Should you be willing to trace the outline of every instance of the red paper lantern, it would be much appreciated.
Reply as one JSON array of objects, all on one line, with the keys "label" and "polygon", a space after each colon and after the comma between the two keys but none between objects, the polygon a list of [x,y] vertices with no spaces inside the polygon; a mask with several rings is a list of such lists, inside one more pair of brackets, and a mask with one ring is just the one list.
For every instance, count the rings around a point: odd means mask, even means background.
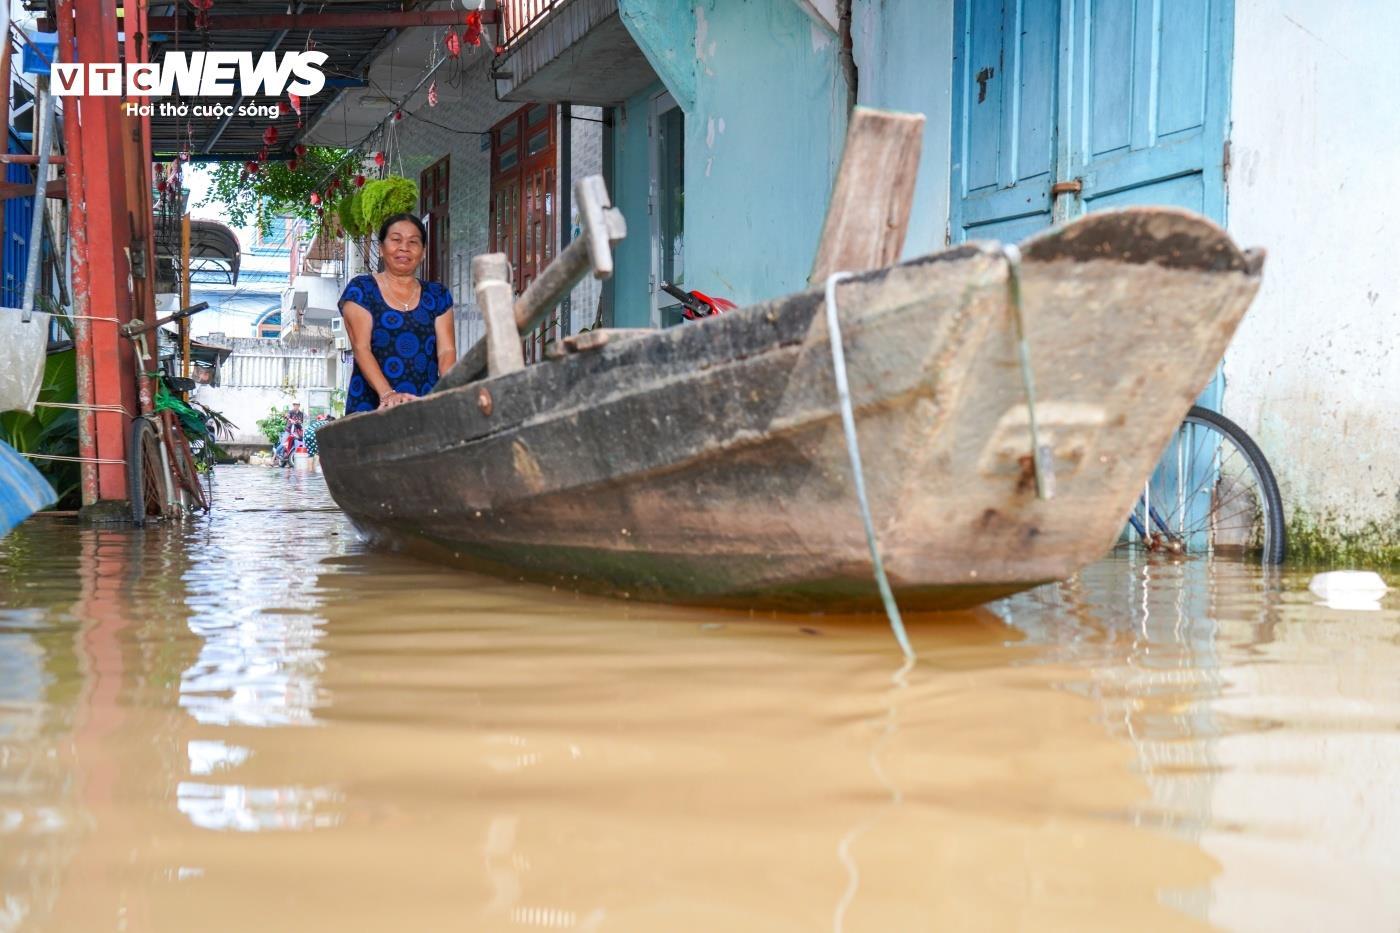
[{"label": "red paper lantern", "polygon": [[482,17],[480,11],[473,11],[468,14],[465,28],[462,37],[465,43],[474,47],[479,47],[482,40]]},{"label": "red paper lantern", "polygon": [[319,205],[321,200],[319,193],[313,192],[309,196],[310,203],[314,206]]},{"label": "red paper lantern", "polygon": [[396,110],[393,118],[395,122],[401,121],[403,118],[403,112],[400,110]]},{"label": "red paper lantern", "polygon": [[305,145],[299,144],[293,149],[297,158],[303,158],[306,154],[307,149]]},{"label": "red paper lantern", "polygon": [[450,58],[455,59],[459,57],[461,49],[461,41],[456,31],[449,28],[445,40],[445,44],[447,52]]},{"label": "red paper lantern", "polygon": [[357,174],[354,179],[354,183],[356,187],[363,187],[366,183],[366,177],[362,174]]},{"label": "red paper lantern", "polygon": [[381,151],[375,151],[373,158],[377,166],[382,168],[386,163],[386,159],[384,153]]},{"label": "red paper lantern", "polygon": [[298,161],[296,159],[292,159],[287,162],[287,167],[289,171],[294,172],[297,170],[298,165]]},{"label": "red paper lantern", "polygon": [[157,181],[156,186],[157,191],[164,195],[167,189],[167,182],[162,178],[161,180]]},{"label": "red paper lantern", "polygon": [[291,108],[298,114],[301,115],[302,105],[302,98],[298,95],[289,93],[288,96]]},{"label": "red paper lantern", "polygon": [[269,126],[265,129],[262,137],[264,142],[268,146],[274,145],[277,141],[279,136],[278,129],[274,126]]},{"label": "red paper lantern", "polygon": [[283,101],[278,101],[278,113],[279,117],[288,115],[291,111],[291,109],[287,102]]},{"label": "red paper lantern", "polygon": [[258,171],[258,163],[254,161],[250,160],[245,163],[244,168],[249,175],[256,174]]}]

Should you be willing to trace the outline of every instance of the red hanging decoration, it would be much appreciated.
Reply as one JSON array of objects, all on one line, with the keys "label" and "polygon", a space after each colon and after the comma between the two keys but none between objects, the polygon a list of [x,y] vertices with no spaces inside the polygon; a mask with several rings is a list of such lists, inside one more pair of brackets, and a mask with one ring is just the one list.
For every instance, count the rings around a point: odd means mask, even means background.
[{"label": "red hanging decoration", "polygon": [[257,162],[250,160],[245,162],[244,169],[250,175],[257,174],[259,166]]},{"label": "red hanging decoration", "polygon": [[156,184],[156,189],[159,193],[164,194],[167,190],[167,182],[163,179],[158,180]]},{"label": "red hanging decoration", "polygon": [[298,165],[298,160],[292,159],[287,161],[287,169],[292,172],[296,172]]},{"label": "red hanging decoration", "polygon": [[319,205],[321,200],[320,194],[316,192],[312,192],[309,197],[310,203],[314,206]]},{"label": "red hanging decoration", "polygon": [[396,110],[393,118],[395,122],[400,122],[403,118],[403,112],[400,110]]},{"label": "red hanging decoration", "polygon": [[438,103],[438,95],[435,80],[430,85],[427,95],[427,101],[430,107],[436,107]]},{"label": "red hanging decoration", "polygon": [[465,43],[473,47],[479,47],[482,40],[482,16],[480,11],[473,11],[468,13],[462,39]]},{"label": "red hanging decoration", "polygon": [[449,29],[444,40],[447,52],[450,58],[455,59],[459,57],[461,50],[461,41],[455,29]]},{"label": "red hanging decoration", "polygon": [[373,158],[377,166],[381,168],[386,164],[386,159],[384,153],[381,151],[375,151]]},{"label": "red hanging decoration", "polygon": [[264,143],[268,146],[274,145],[280,136],[276,127],[269,125],[264,131],[262,138]]},{"label": "red hanging decoration", "polygon": [[297,158],[303,158],[306,154],[307,149],[305,145],[299,144],[293,148]]},{"label": "red hanging decoration", "polygon": [[291,111],[290,106],[284,101],[278,101],[278,114],[279,118],[288,115]]},{"label": "red hanging decoration", "polygon": [[267,147],[263,147],[260,151],[258,157],[258,162],[267,162],[268,152]]},{"label": "red hanging decoration", "polygon": [[291,109],[300,115],[302,111],[302,98],[298,95],[290,93],[288,95]]},{"label": "red hanging decoration", "polygon": [[197,10],[194,21],[195,28],[203,31],[207,31],[209,23],[208,12],[213,6],[213,0],[190,0],[191,5]]},{"label": "red hanging decoration", "polygon": [[354,179],[354,183],[356,187],[363,187],[366,183],[366,177],[362,174],[357,174]]}]

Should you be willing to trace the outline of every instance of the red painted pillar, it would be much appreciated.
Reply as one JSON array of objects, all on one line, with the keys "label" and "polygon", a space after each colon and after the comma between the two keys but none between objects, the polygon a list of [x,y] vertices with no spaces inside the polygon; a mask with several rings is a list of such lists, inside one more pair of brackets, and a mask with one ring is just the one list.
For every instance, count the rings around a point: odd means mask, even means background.
[{"label": "red painted pillar", "polygon": [[[123,322],[132,320],[132,305],[128,251],[132,243],[132,223],[126,189],[129,167],[126,163],[123,133],[131,131],[120,109],[121,98],[113,96],[83,96],[78,98],[84,185],[87,265],[87,314],[99,317],[114,317]],[[94,402],[101,406],[121,406],[129,414],[139,410],[131,342],[120,335],[117,324],[94,321],[91,333]],[[118,63],[116,0],[72,0],[74,34],[77,41],[77,60],[84,63]],[[130,417],[109,410],[96,413],[96,457],[121,462],[98,465],[98,499],[119,500],[127,498],[125,460]]]}]

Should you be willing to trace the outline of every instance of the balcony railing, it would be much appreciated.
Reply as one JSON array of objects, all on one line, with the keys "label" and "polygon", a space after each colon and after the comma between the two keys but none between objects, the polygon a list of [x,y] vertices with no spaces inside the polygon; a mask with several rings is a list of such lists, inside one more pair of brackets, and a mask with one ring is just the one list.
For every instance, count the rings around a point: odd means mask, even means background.
[{"label": "balcony railing", "polygon": [[570,0],[497,0],[502,19],[503,44],[507,50],[554,12],[567,4]]}]

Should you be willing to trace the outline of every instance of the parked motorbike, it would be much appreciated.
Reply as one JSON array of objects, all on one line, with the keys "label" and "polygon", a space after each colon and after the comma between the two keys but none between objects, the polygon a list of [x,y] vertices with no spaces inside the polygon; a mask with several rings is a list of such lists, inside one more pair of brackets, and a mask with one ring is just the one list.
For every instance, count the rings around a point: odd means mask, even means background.
[{"label": "parked motorbike", "polygon": [[662,282],[660,287],[679,302],[683,308],[682,317],[688,321],[724,313],[736,309],[737,305],[727,299],[709,296],[697,290],[687,291],[672,283]]}]

